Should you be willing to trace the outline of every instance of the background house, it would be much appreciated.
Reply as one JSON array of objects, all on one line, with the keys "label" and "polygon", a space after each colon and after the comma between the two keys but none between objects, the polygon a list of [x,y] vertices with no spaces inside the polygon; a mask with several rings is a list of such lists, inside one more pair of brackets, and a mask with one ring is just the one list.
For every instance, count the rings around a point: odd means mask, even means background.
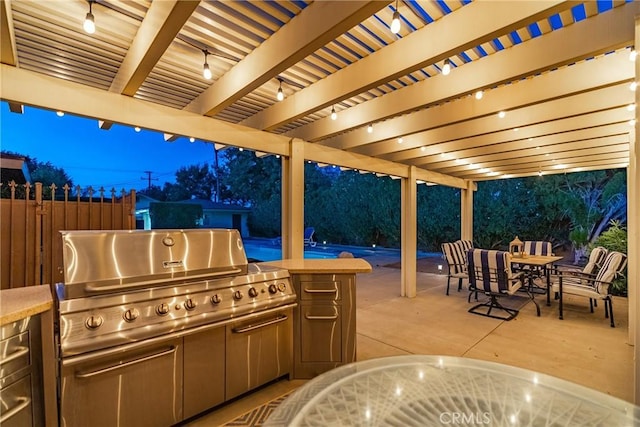
[{"label": "background house", "polygon": [[231,228],[239,230],[242,237],[249,237],[249,230],[246,222],[251,209],[240,206],[216,202],[203,199],[192,199],[175,202],[161,202],[139,193],[136,203],[136,221],[138,229],[148,229],[159,228],[154,226],[152,219],[151,211],[154,204],[195,205],[201,207],[202,213],[200,217],[196,222],[195,226],[201,228]]}]

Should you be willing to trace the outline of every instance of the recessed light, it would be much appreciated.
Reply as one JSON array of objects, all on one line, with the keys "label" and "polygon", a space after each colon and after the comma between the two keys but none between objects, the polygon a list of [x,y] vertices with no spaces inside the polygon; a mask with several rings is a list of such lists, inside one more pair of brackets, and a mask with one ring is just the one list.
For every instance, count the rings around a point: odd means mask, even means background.
[{"label": "recessed light", "polygon": [[190,137],[189,139],[190,143],[194,143],[195,142],[195,138],[194,137]]},{"label": "recessed light", "polygon": [[479,100],[483,98],[483,91],[480,90],[475,93],[475,97],[478,101]]},{"label": "recessed light", "polygon": [[141,130],[141,128],[137,126],[134,128],[135,132],[140,132]]},{"label": "recessed light", "polygon": [[58,117],[63,117],[65,113],[62,111],[57,111],[56,113]]},{"label": "recessed light", "polygon": [[403,143],[403,138],[401,137],[400,136],[397,140],[398,143],[401,144]]},{"label": "recessed light", "polygon": [[635,82],[633,82],[629,85],[629,89],[632,91],[636,91],[636,90],[638,83],[634,81]]},{"label": "recessed light", "polygon": [[499,119],[500,118],[504,118],[506,116],[506,112],[502,111],[501,110],[498,114]]}]

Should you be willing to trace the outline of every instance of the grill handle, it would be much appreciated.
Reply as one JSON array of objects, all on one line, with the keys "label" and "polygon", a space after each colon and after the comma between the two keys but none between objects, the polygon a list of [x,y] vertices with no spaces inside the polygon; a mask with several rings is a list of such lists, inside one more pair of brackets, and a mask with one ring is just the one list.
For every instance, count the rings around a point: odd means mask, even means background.
[{"label": "grill handle", "polygon": [[[145,287],[151,285],[166,283],[166,278],[162,279],[159,279],[143,281],[139,281],[134,283],[128,284],[104,285],[104,286],[89,284],[85,285],[84,289],[88,292],[105,292],[121,290],[125,290],[129,288],[134,288]],[[238,268],[217,272],[211,272],[189,276],[185,276],[184,279],[194,279],[206,277],[214,277],[239,274],[243,271]]]},{"label": "grill handle", "polygon": [[16,347],[17,350],[8,356],[0,360],[0,364],[4,364],[9,362],[29,353],[29,348],[27,347],[19,346],[21,347]]},{"label": "grill handle", "polygon": [[247,327],[233,328],[232,331],[234,333],[244,333],[258,329],[263,327],[268,326],[282,322],[287,320],[289,316],[283,315],[270,320],[256,325],[245,326]]},{"label": "grill handle", "polygon": [[174,353],[175,353],[177,347],[173,346],[169,348],[169,349],[137,359],[129,361],[124,363],[93,371],[86,372],[82,373],[76,373],[75,377],[82,379],[88,378],[130,366],[161,357]]},{"label": "grill handle", "polygon": [[309,320],[334,320],[338,319],[338,316],[337,315],[325,316],[321,316],[311,315],[305,314],[305,318]]},{"label": "grill handle", "polygon": [[335,289],[319,289],[305,288],[304,291],[305,293],[316,294],[334,294],[338,292],[338,290],[334,288]]},{"label": "grill handle", "polygon": [[17,406],[12,409],[8,411],[4,412],[0,418],[0,425],[6,422],[24,409],[31,404],[31,399],[27,397],[19,397],[17,400],[21,402]]}]

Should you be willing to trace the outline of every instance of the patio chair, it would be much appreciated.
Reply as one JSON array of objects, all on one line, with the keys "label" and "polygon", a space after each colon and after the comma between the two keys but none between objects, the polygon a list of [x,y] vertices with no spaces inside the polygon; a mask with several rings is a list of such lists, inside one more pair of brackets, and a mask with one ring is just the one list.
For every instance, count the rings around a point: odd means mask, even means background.
[{"label": "patio chair", "polygon": [[528,255],[543,255],[548,256],[553,255],[551,242],[545,241],[524,241],[524,253]]},{"label": "patio chair", "polygon": [[589,298],[590,304],[590,310],[593,314],[593,301],[598,300],[603,300],[605,304],[605,318],[610,318],[610,326],[615,328],[612,302],[612,298],[610,292],[610,288],[615,277],[621,274],[626,266],[627,260],[627,256],[620,252],[613,251],[608,253],[600,269],[596,275],[573,271],[565,272],[561,270],[557,272],[557,291],[559,294],[559,318],[563,320],[563,295],[568,294]]},{"label": "patio chair", "polygon": [[[565,275],[570,272],[583,273],[595,276],[601,268],[608,253],[606,248],[600,246],[592,249],[589,255],[589,258],[587,263],[582,270],[575,266],[557,266],[555,269],[552,281],[552,290],[554,293],[556,299],[558,299],[558,291],[557,272],[562,271]],[[590,304],[597,306],[597,300],[590,299]]]},{"label": "patio chair", "polygon": [[307,246],[315,247],[317,243],[317,242],[313,240],[313,236],[316,230],[312,227],[306,227],[304,231],[304,245]]},{"label": "patio chair", "polygon": [[[515,294],[522,287],[527,293],[536,306],[538,316],[540,316],[540,309],[532,294],[523,286],[523,272],[513,273],[511,266],[511,253],[503,251],[474,249],[467,252],[470,284],[470,292],[483,292],[490,297],[488,301],[475,305],[467,311],[471,313],[503,320],[510,320],[517,316],[519,310],[503,306],[497,298]],[[505,312],[505,316],[492,314],[493,309]]]},{"label": "patio chair", "polygon": [[468,279],[466,256],[462,246],[456,242],[451,243],[447,242],[448,243],[442,243],[441,247],[448,266],[448,270],[446,295],[449,295],[450,282],[451,278],[458,278],[458,291],[462,290],[462,283],[463,279]]},{"label": "patio chair", "polygon": [[[533,293],[534,286],[538,293],[546,293],[547,289],[543,284],[546,280],[547,269],[538,267],[526,267],[526,266],[521,269],[529,275],[530,283],[530,289]],[[538,255],[549,256],[553,255],[551,242],[545,241],[523,241],[523,251],[525,255]]]},{"label": "patio chair", "polygon": [[473,249],[473,242],[470,240],[465,240],[459,239],[461,240],[458,240],[454,243],[461,245],[463,249],[463,250],[465,254],[468,250]]}]

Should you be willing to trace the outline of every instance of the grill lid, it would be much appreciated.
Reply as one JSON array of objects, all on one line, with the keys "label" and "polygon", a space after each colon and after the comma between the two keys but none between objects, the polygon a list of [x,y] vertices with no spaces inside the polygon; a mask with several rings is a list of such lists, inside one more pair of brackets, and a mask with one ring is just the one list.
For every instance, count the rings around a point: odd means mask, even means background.
[{"label": "grill lid", "polygon": [[210,278],[241,275],[246,274],[248,263],[240,235],[237,230],[223,229],[195,229],[183,230],[62,231],[65,297],[69,298],[100,293],[120,292],[132,288],[156,286],[199,278]]}]

